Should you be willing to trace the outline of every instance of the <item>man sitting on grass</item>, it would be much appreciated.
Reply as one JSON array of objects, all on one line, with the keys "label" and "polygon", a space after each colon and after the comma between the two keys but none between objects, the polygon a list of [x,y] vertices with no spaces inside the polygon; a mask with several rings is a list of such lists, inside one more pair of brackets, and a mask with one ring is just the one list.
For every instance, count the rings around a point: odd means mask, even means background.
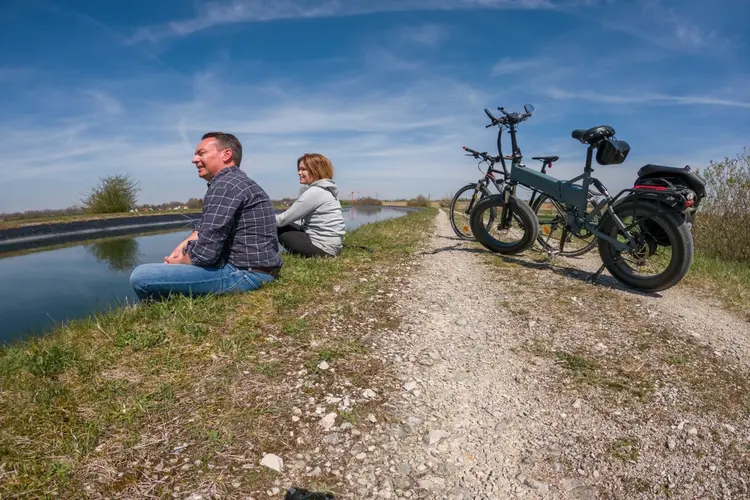
[{"label": "man sitting on grass", "polygon": [[200,295],[214,293],[244,292],[256,289],[277,277],[282,265],[273,204],[265,191],[239,168],[242,154],[242,146],[234,135],[218,132],[211,132],[204,135],[197,147],[192,161],[197,167],[199,176],[209,183],[205,197],[202,216],[197,228],[165,258],[163,264],[146,264],[138,266],[131,274],[130,281],[140,300],[162,298],[171,294]]}]

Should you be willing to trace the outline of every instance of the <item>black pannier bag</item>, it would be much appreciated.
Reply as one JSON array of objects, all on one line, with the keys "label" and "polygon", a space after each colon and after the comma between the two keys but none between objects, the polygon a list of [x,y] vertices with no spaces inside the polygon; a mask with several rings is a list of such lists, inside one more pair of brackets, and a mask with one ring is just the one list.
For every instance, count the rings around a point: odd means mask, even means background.
[{"label": "black pannier bag", "polygon": [[612,139],[607,139],[602,141],[597,148],[596,161],[601,165],[613,165],[620,164],[624,162],[630,150],[629,144],[625,141]]}]

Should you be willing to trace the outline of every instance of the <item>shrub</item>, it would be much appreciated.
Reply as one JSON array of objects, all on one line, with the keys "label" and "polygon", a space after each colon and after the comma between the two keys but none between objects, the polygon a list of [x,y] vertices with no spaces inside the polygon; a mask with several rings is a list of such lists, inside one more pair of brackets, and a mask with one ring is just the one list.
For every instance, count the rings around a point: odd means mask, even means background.
[{"label": "shrub", "polygon": [[375,205],[379,206],[382,205],[382,201],[376,198],[370,197],[363,197],[354,200],[354,204],[357,205]]},{"label": "shrub", "polygon": [[426,207],[430,206],[429,200],[425,197],[422,195],[420,195],[415,198],[417,199],[412,199],[407,201],[407,206],[413,206]]},{"label": "shrub", "polygon": [[137,199],[136,194],[139,189],[136,181],[127,175],[117,175],[103,178],[82,201],[83,205],[87,212],[95,214],[127,212],[135,207]]},{"label": "shrub", "polygon": [[698,172],[707,182],[707,194],[699,209],[693,229],[696,248],[706,256],[750,264],[750,150],[744,148],[743,152],[734,158],[726,158],[718,163],[711,162],[705,170]]}]

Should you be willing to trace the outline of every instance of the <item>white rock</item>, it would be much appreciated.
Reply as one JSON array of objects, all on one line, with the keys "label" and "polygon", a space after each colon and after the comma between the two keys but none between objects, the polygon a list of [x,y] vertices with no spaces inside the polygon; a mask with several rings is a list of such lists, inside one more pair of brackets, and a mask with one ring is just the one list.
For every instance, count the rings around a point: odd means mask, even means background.
[{"label": "white rock", "polygon": [[363,397],[369,399],[375,398],[378,395],[371,389],[365,389],[362,394]]},{"label": "white rock", "polygon": [[283,459],[275,454],[266,454],[260,462],[260,465],[264,466],[272,470],[279,472],[283,471]]},{"label": "white rock", "polygon": [[403,388],[408,392],[413,390],[417,387],[417,383],[414,381],[409,381],[404,384]]},{"label": "white rock", "polygon": [[330,366],[329,365],[326,361],[322,361],[319,365],[318,363],[318,368],[321,370],[328,370]]},{"label": "white rock", "polygon": [[424,442],[428,445],[433,445],[439,443],[441,440],[450,436],[449,432],[442,430],[433,430],[426,434],[424,438]]},{"label": "white rock", "polygon": [[374,414],[368,414],[367,418],[370,422],[375,423],[377,423],[377,420]]},{"label": "white rock", "polygon": [[329,413],[319,421],[319,425],[328,431],[335,425],[335,421],[338,415],[336,412]]},{"label": "white rock", "polygon": [[582,400],[577,398],[573,404],[573,408],[578,409],[580,409],[582,406]]}]

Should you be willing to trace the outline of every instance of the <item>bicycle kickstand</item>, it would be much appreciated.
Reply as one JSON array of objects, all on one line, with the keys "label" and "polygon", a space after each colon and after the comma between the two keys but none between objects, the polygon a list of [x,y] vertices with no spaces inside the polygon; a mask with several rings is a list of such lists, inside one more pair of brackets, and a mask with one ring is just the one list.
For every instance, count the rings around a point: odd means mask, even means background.
[{"label": "bicycle kickstand", "polygon": [[584,281],[587,283],[594,284],[606,267],[603,263],[600,268],[594,273],[593,273]]}]

